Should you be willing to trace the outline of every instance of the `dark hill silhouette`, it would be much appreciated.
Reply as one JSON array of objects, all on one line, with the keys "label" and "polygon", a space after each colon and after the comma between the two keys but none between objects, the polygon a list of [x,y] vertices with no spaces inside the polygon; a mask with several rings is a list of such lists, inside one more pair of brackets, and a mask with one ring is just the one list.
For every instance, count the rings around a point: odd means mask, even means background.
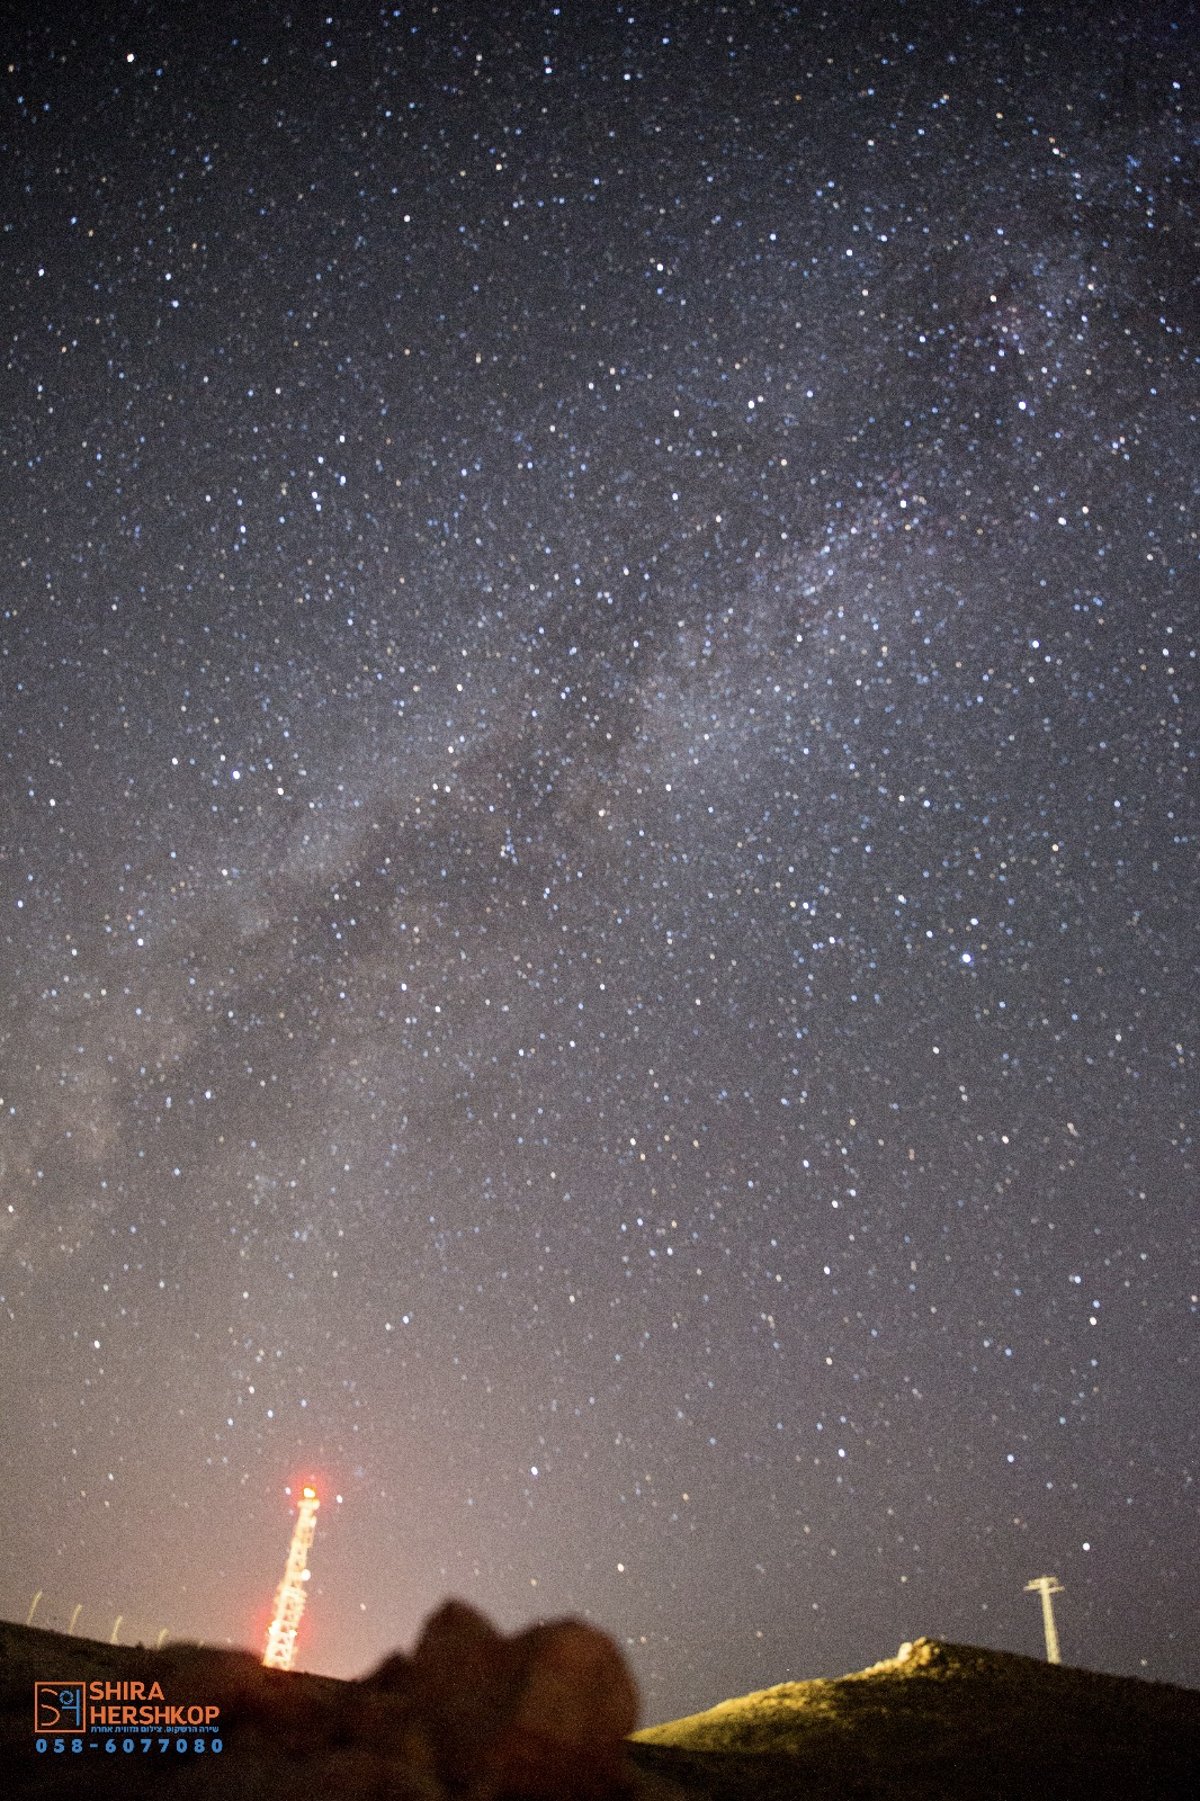
[{"label": "dark hill silhouette", "polygon": [[[183,1801],[298,1801],[378,1797],[380,1801],[564,1801],[584,1794],[598,1801],[867,1801],[1105,1801],[1171,1801],[1200,1792],[1200,1696],[1189,1690],[1046,1665],[1036,1660],[922,1639],[882,1664],[836,1680],[787,1683],[636,1734],[624,1753],[618,1735],[632,1719],[633,1689],[613,1641],[578,1622],[556,1622],[505,1638],[470,1609],[453,1602],[431,1620],[411,1657],[397,1654],[359,1683],[263,1669],[253,1654],[179,1644],[151,1652],[0,1623],[0,1768],[6,1797],[181,1797]],[[33,1721],[34,1680],[158,1681],[169,1701],[220,1706],[223,1752],[35,1751]]]}]

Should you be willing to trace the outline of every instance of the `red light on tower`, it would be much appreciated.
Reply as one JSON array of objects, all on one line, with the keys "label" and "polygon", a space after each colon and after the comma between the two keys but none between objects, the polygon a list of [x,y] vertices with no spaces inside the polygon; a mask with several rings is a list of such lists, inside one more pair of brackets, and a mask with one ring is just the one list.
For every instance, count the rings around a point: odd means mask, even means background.
[{"label": "red light on tower", "polygon": [[320,1504],[315,1488],[306,1484],[302,1490],[284,1574],[276,1592],[274,1615],[268,1630],[263,1663],[265,1667],[289,1670],[293,1665],[298,1629],[306,1598],[306,1584],[310,1575],[307,1565],[307,1556],[315,1534],[316,1515]]}]

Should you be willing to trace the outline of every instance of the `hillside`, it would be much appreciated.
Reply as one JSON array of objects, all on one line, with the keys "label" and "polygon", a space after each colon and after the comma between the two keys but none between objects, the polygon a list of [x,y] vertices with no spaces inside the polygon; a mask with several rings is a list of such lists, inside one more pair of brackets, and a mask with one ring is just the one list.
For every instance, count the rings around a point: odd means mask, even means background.
[{"label": "hillside", "polygon": [[1052,1666],[1025,1657],[921,1639],[886,1661],[840,1679],[791,1682],[724,1702],[702,1713],[635,1733],[638,1767],[670,1775],[692,1794],[732,1801],[803,1796],[814,1801],[853,1796],[882,1801],[914,1795],[985,1801],[1052,1794],[1056,1801],[1095,1801],[1102,1796],[1167,1798],[1200,1792],[1200,1694],[1172,1687]]},{"label": "hillside", "polygon": [[[633,1735],[628,1786],[597,1777],[596,1801],[625,1792],[634,1801],[901,1801],[1018,1801],[1045,1793],[1058,1801],[1094,1801],[1105,1796],[1162,1801],[1200,1792],[1200,1694],[1167,1686],[1050,1667],[1035,1660],[921,1639],[894,1658],[840,1679],[786,1683]],[[235,1801],[319,1795],[326,1801],[375,1796],[388,1801],[443,1801],[468,1794],[468,1778],[448,1780],[406,1673],[417,1665],[400,1656],[363,1683],[264,1671],[251,1654],[175,1644],[155,1653],[0,1623],[0,1762],[9,1795],[24,1797],[228,1797]],[[157,1682],[169,1703],[220,1707],[221,1751],[159,1746],[159,1735],[101,1734],[95,1749],[35,1750],[32,1685],[37,1681]],[[473,1792],[482,1801],[522,1792],[483,1784]],[[554,1801],[562,1791],[552,1785],[526,1791]]]}]

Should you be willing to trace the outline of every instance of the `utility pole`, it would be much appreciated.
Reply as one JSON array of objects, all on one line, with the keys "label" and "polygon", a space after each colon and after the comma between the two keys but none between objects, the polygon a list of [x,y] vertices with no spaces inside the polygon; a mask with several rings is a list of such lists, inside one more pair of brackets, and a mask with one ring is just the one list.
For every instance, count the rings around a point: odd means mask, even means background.
[{"label": "utility pole", "polygon": [[307,1583],[310,1573],[307,1567],[307,1555],[313,1541],[319,1501],[314,1487],[306,1486],[302,1490],[284,1574],[276,1593],[274,1616],[269,1627],[263,1663],[265,1667],[290,1670],[293,1664],[298,1628],[305,1604]]},{"label": "utility pole", "polygon": [[1042,1576],[1025,1584],[1026,1592],[1040,1591],[1041,1599],[1047,1661],[1052,1664],[1061,1664],[1059,1641],[1053,1614],[1051,1595],[1064,1591],[1056,1576]]}]

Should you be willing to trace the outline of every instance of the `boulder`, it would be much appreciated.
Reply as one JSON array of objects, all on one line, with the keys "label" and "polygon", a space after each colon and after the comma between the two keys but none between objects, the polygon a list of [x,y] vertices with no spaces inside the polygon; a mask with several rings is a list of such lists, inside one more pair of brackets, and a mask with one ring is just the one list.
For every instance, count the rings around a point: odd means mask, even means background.
[{"label": "boulder", "polygon": [[638,1694],[621,1651],[609,1636],[580,1620],[564,1619],[528,1629],[511,1641],[522,1665],[523,1677],[516,1703],[489,1754],[500,1794],[596,1801],[626,1792],[625,1740],[638,1724]]},{"label": "boulder", "polygon": [[623,1655],[612,1638],[581,1620],[565,1619],[535,1625],[508,1638],[465,1602],[449,1601],[427,1621],[411,1657],[392,1656],[366,1681],[373,1687],[405,1700],[428,1743],[436,1773],[451,1795],[473,1801],[612,1801],[630,1792],[625,1739],[637,1725],[638,1696]]}]

